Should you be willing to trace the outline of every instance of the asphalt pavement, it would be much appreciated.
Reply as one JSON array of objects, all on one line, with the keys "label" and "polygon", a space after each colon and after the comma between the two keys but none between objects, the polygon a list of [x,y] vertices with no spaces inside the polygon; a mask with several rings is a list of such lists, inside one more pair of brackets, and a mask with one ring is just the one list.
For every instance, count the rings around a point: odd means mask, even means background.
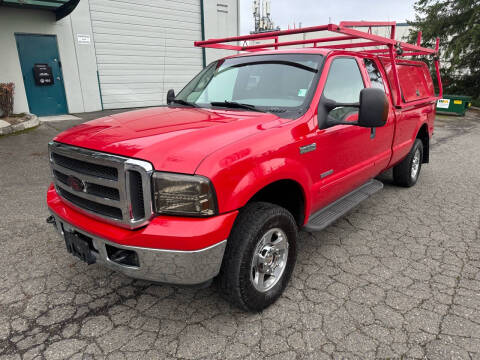
[{"label": "asphalt pavement", "polygon": [[[448,359],[480,359],[480,112],[471,112],[465,117],[438,117],[430,155],[431,163],[423,167],[419,181],[415,187],[406,189],[393,186],[389,172],[381,176],[386,187],[324,231],[316,233],[301,232],[296,268],[291,282],[282,298],[264,312],[256,314],[245,313],[231,306],[219,296],[214,287],[203,289],[179,288],[134,280],[96,265],[89,266],[68,255],[63,241],[45,220],[48,214],[44,198],[50,178],[47,156],[47,142],[58,133],[82,121],[70,121],[46,123],[25,133],[0,138],[0,359],[161,359],[165,358],[206,359],[328,359],[407,358]],[[92,118],[100,114],[86,114],[83,118]]]}]

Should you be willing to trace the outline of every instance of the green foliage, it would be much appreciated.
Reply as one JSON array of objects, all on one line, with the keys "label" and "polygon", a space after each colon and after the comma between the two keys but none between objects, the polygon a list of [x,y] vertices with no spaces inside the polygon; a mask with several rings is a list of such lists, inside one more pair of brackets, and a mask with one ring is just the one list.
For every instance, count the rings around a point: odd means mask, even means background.
[{"label": "green foliage", "polygon": [[480,99],[480,0],[417,0],[414,6],[417,13],[415,21],[408,22],[414,29],[410,31],[408,42],[416,42],[418,30],[422,30],[422,45],[428,47],[435,47],[435,38],[440,37],[440,52],[442,81],[444,86],[444,93],[451,94],[462,94],[469,95],[476,99]]}]

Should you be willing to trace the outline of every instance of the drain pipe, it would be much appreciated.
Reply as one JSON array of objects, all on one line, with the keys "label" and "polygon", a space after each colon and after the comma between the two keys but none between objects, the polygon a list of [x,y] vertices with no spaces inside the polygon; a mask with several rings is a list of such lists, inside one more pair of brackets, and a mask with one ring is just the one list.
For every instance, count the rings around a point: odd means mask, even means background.
[{"label": "drain pipe", "polygon": [[103,112],[104,109],[103,100],[101,87],[100,80],[99,72],[97,69],[97,80],[99,92],[101,104],[101,108]]},{"label": "drain pipe", "polygon": [[[204,41],[205,39],[205,18],[204,5],[204,1],[202,0],[200,0],[200,4],[201,22],[201,40]],[[203,46],[202,49],[202,63],[204,69],[206,66],[206,50]]]}]

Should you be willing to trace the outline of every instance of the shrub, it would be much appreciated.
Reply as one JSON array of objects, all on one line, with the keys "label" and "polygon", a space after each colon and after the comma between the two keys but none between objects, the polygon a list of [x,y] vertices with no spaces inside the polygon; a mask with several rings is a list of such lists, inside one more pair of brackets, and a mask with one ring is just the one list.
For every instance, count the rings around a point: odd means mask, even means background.
[{"label": "shrub", "polygon": [[6,117],[10,116],[13,112],[14,96],[14,83],[0,83],[0,109],[3,113],[3,116]]}]

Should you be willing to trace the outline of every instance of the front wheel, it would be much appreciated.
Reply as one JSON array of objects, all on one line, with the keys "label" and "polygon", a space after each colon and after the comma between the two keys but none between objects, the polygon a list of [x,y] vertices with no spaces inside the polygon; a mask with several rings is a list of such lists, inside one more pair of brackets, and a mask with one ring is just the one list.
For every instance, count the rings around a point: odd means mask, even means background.
[{"label": "front wheel", "polygon": [[398,164],[393,168],[393,175],[395,184],[401,186],[406,187],[410,187],[416,184],[417,181],[420,174],[421,167],[423,160],[423,144],[420,139],[416,139],[410,151],[404,160]]},{"label": "front wheel", "polygon": [[259,311],[267,307],[279,298],[287,285],[293,271],[296,259],[297,226],[293,217],[286,209],[269,203],[260,202],[249,204],[240,212],[228,241],[219,277],[219,284],[222,292],[230,301],[244,310]]}]

